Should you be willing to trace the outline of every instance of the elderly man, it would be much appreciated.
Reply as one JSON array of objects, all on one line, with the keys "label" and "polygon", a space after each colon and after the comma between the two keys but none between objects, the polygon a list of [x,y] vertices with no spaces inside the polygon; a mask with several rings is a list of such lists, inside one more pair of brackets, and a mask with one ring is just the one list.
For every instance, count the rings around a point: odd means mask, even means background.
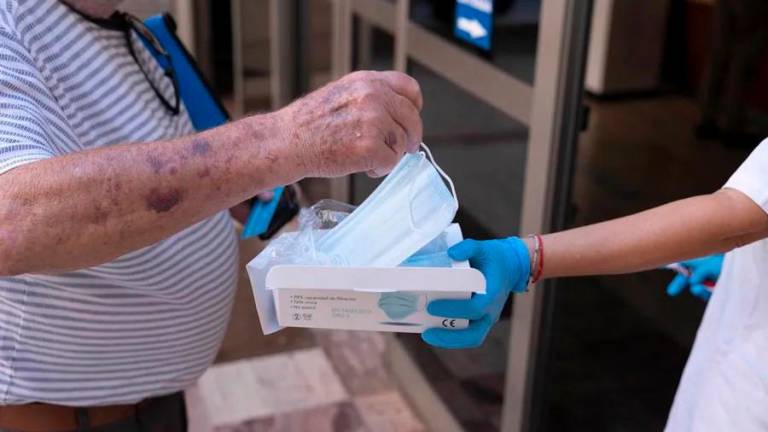
[{"label": "elderly man", "polygon": [[421,92],[415,80],[395,72],[357,72],[336,81],[276,112],[256,115],[196,135],[183,105],[178,106],[173,85],[144,47],[130,19],[116,10],[119,0],[0,0],[0,383],[0,430],[9,431],[168,431],[184,429],[184,410],[180,391],[195,381],[212,362],[224,332],[235,286],[236,240],[226,209],[266,189],[310,176],[330,177],[365,171],[372,176],[385,175],[406,151],[415,151],[421,140]]}]

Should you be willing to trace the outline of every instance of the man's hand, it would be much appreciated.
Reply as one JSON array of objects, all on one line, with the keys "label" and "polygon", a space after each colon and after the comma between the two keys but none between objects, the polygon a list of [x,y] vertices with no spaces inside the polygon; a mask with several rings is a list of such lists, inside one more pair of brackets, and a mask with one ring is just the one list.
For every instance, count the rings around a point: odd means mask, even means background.
[{"label": "man's hand", "polygon": [[361,71],[352,73],[298,100],[276,113],[281,127],[287,152],[293,152],[299,165],[305,168],[304,175],[310,177],[334,177],[359,172],[367,172],[372,178],[387,174],[406,152],[415,152],[422,140],[422,124],[420,114],[423,102],[419,85],[413,78],[398,72]]},{"label": "man's hand", "polygon": [[510,293],[525,291],[530,271],[530,257],[528,248],[518,237],[511,238],[485,241],[466,240],[450,248],[448,252],[452,259],[461,261],[469,259],[471,266],[482,272],[486,280],[486,294],[474,294],[469,300],[436,300],[429,303],[427,309],[430,314],[441,317],[470,320],[468,329],[454,330],[438,328],[431,328],[422,333],[422,339],[429,344],[443,348],[473,348],[481,345],[494,323],[498,320]]}]

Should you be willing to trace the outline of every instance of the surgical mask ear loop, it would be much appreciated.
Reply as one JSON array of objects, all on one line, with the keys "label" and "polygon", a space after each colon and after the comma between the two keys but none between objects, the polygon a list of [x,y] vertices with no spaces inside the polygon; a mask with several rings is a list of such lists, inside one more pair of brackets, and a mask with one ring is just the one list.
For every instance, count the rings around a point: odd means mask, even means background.
[{"label": "surgical mask ear loop", "polygon": [[[452,180],[436,162],[429,148],[422,141],[421,146],[424,150],[422,154],[426,153],[426,155],[438,173],[443,177],[450,187],[451,193],[457,208],[459,204],[454,184]],[[410,187],[411,193],[409,211],[409,221],[412,229],[419,231],[423,229],[417,228],[413,213],[413,204],[415,197],[413,190],[415,183],[412,183]]]},{"label": "surgical mask ear loop", "polygon": [[459,206],[456,190],[454,184],[452,180],[445,172],[436,162],[431,152],[427,146],[422,141],[421,145],[424,149],[426,153],[432,164],[438,172],[446,181],[450,185],[451,192],[457,207]]}]

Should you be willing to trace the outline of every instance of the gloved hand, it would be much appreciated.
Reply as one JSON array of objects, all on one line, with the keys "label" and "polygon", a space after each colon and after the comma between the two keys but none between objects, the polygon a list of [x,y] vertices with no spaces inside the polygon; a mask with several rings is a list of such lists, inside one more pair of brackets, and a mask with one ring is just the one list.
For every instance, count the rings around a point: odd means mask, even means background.
[{"label": "gloved hand", "polygon": [[470,348],[480,346],[494,323],[498,320],[510,292],[525,292],[530,272],[530,258],[528,248],[518,237],[485,241],[466,240],[450,248],[448,253],[451,258],[458,261],[469,260],[471,266],[482,272],[486,280],[486,294],[474,294],[469,300],[436,300],[429,303],[427,309],[430,314],[441,317],[471,320],[467,329],[453,330],[438,328],[431,328],[422,333],[422,339],[432,345],[444,348]]},{"label": "gloved hand", "polygon": [[724,258],[723,254],[718,254],[679,263],[690,270],[691,274],[687,277],[679,273],[667,287],[667,294],[671,296],[676,296],[689,287],[691,294],[705,301],[709,299],[711,295],[711,289],[703,284],[706,281],[716,282],[719,278]]}]

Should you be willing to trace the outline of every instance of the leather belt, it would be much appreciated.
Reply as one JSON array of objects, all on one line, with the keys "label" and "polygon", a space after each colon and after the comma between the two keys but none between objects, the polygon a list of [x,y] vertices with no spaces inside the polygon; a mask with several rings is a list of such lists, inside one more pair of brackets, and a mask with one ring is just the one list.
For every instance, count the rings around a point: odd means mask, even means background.
[{"label": "leather belt", "polygon": [[154,400],[168,398],[168,395],[156,398],[150,398],[136,404],[92,407],[83,408],[62,406],[43,403],[34,403],[22,405],[14,405],[0,406],[0,429],[7,429],[22,432],[45,432],[76,431],[84,426],[94,428],[137,417],[140,409],[152,404]]}]

